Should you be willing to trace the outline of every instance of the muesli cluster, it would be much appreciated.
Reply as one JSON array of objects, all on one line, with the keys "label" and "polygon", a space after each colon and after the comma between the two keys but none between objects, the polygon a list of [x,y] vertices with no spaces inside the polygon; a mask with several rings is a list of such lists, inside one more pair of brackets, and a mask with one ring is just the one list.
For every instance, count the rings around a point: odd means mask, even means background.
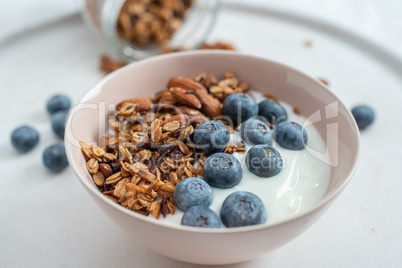
[{"label": "muesli cluster", "polygon": [[[134,98],[124,100],[117,105],[115,114],[108,122],[113,134],[106,135],[99,146],[93,144],[89,145],[81,142],[82,151],[87,163],[87,168],[99,190],[107,197],[127,208],[146,215],[150,214],[157,218],[161,215],[174,214],[176,207],[173,196],[176,185],[185,178],[203,176],[203,167],[207,158],[203,151],[196,148],[192,140],[194,130],[201,124],[211,119],[218,119],[222,114],[222,101],[232,93],[246,93],[248,89],[248,84],[237,79],[233,72],[226,72],[220,80],[214,75],[202,73],[193,78],[173,77],[168,82],[166,88],[150,98]],[[236,152],[241,153],[245,152],[244,145],[241,141],[239,144],[228,143],[222,151],[229,154]],[[233,134],[233,129],[225,120],[219,120],[227,127],[229,132]]]},{"label": "muesli cluster", "polygon": [[118,16],[117,29],[117,34],[122,38],[131,42],[140,48],[152,43],[156,43],[159,47],[163,47],[166,41],[170,40],[175,32],[181,27],[185,15],[187,11],[191,6],[195,0],[127,0],[124,4]]}]

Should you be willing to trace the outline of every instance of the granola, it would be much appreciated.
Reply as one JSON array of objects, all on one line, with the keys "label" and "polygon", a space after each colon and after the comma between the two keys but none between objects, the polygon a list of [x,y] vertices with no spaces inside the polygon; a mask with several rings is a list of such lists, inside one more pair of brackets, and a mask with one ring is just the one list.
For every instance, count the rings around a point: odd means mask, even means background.
[{"label": "granola", "polygon": [[[145,215],[151,215],[158,219],[162,215],[174,214],[176,209],[173,198],[173,193],[176,185],[181,181],[189,177],[202,176],[204,164],[207,156],[197,150],[193,143],[191,138],[195,128],[200,124],[221,114],[221,103],[229,94],[248,91],[248,83],[238,80],[232,72],[226,72],[221,79],[211,74],[202,73],[193,78],[173,77],[167,84],[167,89],[161,91],[150,98],[134,98],[122,100],[116,107],[114,115],[108,122],[113,133],[103,137],[99,146],[81,142],[82,153],[87,163],[87,169],[95,184],[102,193],[115,202],[129,209]],[[244,142],[237,144],[229,143],[224,151],[229,154],[245,152]],[[231,133],[233,129],[223,120]],[[219,92],[217,88],[228,88]]]},{"label": "granola", "polygon": [[122,38],[131,42],[140,48],[150,44],[155,43],[160,47],[163,47],[167,41],[171,39],[173,35],[181,26],[187,11],[191,6],[195,0],[126,0],[119,14],[117,24],[117,34]]}]

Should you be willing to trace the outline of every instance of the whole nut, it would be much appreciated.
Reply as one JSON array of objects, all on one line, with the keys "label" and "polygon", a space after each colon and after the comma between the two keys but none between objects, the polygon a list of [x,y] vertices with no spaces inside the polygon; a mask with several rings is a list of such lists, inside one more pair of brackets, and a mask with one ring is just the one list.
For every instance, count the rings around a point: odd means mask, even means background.
[{"label": "whole nut", "polygon": [[199,100],[201,102],[203,111],[212,119],[221,115],[222,114],[221,109],[221,103],[216,99],[212,96],[209,93],[203,85],[199,83],[188,78],[178,76],[170,79],[167,85],[167,88],[177,87],[181,88],[185,90],[193,90],[195,95]]},{"label": "whole nut", "polygon": [[121,171],[121,164],[119,160],[117,160],[111,163],[110,164],[111,167],[114,174],[115,173]]},{"label": "whole nut", "polygon": [[212,119],[213,119],[223,114],[222,113],[221,103],[211,95],[208,92],[204,87],[203,89],[199,89],[195,90],[195,94],[196,96],[200,101],[201,102],[204,113]]},{"label": "whole nut", "polygon": [[185,114],[189,115],[190,119],[190,123],[195,127],[199,124],[208,121],[208,118],[204,116],[201,112],[192,108],[185,106],[181,106],[176,109],[176,111],[180,114]]},{"label": "whole nut", "polygon": [[186,114],[190,116],[195,115],[199,115],[203,114],[199,111],[195,109],[185,106],[180,106],[176,108],[176,112],[180,114]]},{"label": "whole nut", "polygon": [[99,166],[99,168],[102,173],[106,178],[113,174],[113,171],[110,165],[106,163],[101,163]]},{"label": "whole nut", "polygon": [[175,99],[178,103],[186,105],[192,107],[196,109],[201,109],[202,106],[200,102],[196,96],[192,93],[190,93],[184,89],[177,87],[173,87],[169,89]]},{"label": "whole nut", "polygon": [[137,109],[136,107],[137,112],[147,111],[151,109],[152,107],[152,101],[148,98],[144,98],[138,97],[140,98],[136,98],[126,99],[121,102],[116,106],[116,110],[120,110],[122,108],[123,104],[128,103],[137,104]]},{"label": "whole nut", "polygon": [[194,90],[194,91],[198,89],[205,89],[205,87],[201,84],[191,79],[179,76],[178,76],[170,79],[167,85],[168,90],[169,89],[173,87],[177,87],[181,88],[185,90]]}]

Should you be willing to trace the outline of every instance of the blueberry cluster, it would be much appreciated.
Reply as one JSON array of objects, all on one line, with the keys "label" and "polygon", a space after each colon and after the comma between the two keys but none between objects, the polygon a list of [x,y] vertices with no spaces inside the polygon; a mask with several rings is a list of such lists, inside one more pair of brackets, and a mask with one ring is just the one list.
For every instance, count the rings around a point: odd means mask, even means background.
[{"label": "blueberry cluster", "polygon": [[194,177],[190,177],[178,183],[175,188],[173,196],[176,206],[181,210],[185,212],[182,219],[181,224],[184,225],[196,227],[211,228],[220,228],[220,223],[219,218],[214,211],[208,208],[212,201],[212,191],[210,185],[200,178]]},{"label": "blueberry cluster", "polygon": [[[66,120],[71,103],[68,97],[64,95],[55,95],[47,101],[46,108],[51,116],[51,125],[54,132],[60,139],[64,138]],[[24,125],[15,129],[11,134],[11,143],[16,150],[22,153],[30,151],[38,144],[40,136],[38,131],[31,126]],[[65,151],[64,145],[60,143],[49,146],[45,149],[42,156],[43,163],[48,169],[54,172],[60,171],[67,167],[68,163]]]},{"label": "blueberry cluster", "polygon": [[204,178],[190,177],[179,182],[174,191],[173,197],[177,208],[185,212],[180,223],[183,225],[206,228],[220,228],[220,220],[227,228],[261,224],[266,221],[266,214],[264,204],[258,196],[249,192],[237,191],[229,195],[223,202],[220,213],[220,218],[214,211],[209,208],[213,198],[211,186],[219,188],[231,188],[238,184],[242,177],[242,169],[239,161],[231,155],[224,153],[217,153],[209,156],[203,168]]},{"label": "blueberry cluster", "polygon": [[[240,125],[240,135],[245,142],[254,146],[247,152],[246,161],[248,169],[257,176],[266,178],[274,176],[280,172],[283,166],[283,160],[281,155],[272,145],[274,138],[281,147],[293,150],[302,150],[307,140],[307,132],[297,123],[287,121],[287,114],[285,109],[278,103],[270,100],[266,100],[258,104],[247,94],[239,93],[229,95],[223,102],[222,114],[229,124],[235,127]],[[242,178],[242,168],[240,162],[233,156],[223,152],[230,139],[230,134],[227,127],[219,121],[212,120],[200,124],[195,131],[193,139],[197,149],[209,156],[204,164],[203,171],[203,178],[189,178],[182,181],[177,185],[174,194],[174,199],[177,207],[185,213],[182,219],[182,224],[186,225],[211,228],[218,228],[220,222],[218,216],[208,208],[212,201],[212,192],[210,187],[223,188],[221,189],[231,188],[239,184]],[[220,218],[225,227],[237,227],[264,223],[266,219],[264,204],[258,196],[249,192],[237,191],[228,196],[223,203],[220,212]],[[275,128],[275,133],[269,127]]]},{"label": "blueberry cluster", "polygon": [[[224,101],[222,111],[225,120],[234,128],[240,125],[239,132],[243,141],[253,146],[246,154],[246,165],[253,174],[265,178],[277,175],[283,167],[283,160],[279,151],[272,146],[274,139],[280,147],[290,150],[303,150],[308,140],[307,133],[303,127],[297,123],[288,120],[287,112],[279,103],[269,99],[263,101],[258,104],[248,95],[243,93],[230,94]],[[208,208],[212,201],[212,194],[211,187],[224,188],[231,188],[239,184],[242,178],[242,168],[240,162],[232,155],[222,152],[230,140],[230,135],[226,126],[221,122],[213,120],[201,124],[194,132],[194,142],[197,149],[209,156],[206,161],[203,168],[203,178],[189,178],[179,183],[174,191],[174,199],[179,209],[185,212],[181,224],[191,226],[213,228],[219,228],[220,223],[219,218],[212,210]],[[220,212],[220,220],[227,227],[237,227],[264,223],[266,219],[266,212],[263,203],[259,197],[250,192],[236,191],[229,195],[223,202]],[[351,109],[360,130],[365,129],[374,122],[374,112],[369,106],[361,105]]]},{"label": "blueberry cluster", "polygon": [[272,145],[274,138],[278,145],[289,150],[303,150],[307,141],[307,133],[299,124],[287,120],[288,116],[284,107],[275,101],[268,99],[263,101],[258,104],[249,96],[245,94],[232,94],[223,101],[223,113],[229,122],[235,126],[241,124],[239,132],[243,141],[254,146],[249,151],[246,158],[246,164],[250,171],[256,175],[262,177],[270,177],[279,173],[283,165],[283,161],[280,154]]},{"label": "blueberry cluster", "polygon": [[[234,126],[241,124],[240,129],[240,134],[243,140],[252,145],[256,145],[260,144],[267,145],[272,145],[273,137],[281,147],[292,150],[302,150],[307,142],[307,132],[297,123],[288,121],[288,116],[284,107],[275,101],[268,99],[263,101],[258,104],[248,95],[243,93],[237,93],[228,96],[223,103],[222,113],[227,121]],[[271,128],[275,128],[275,133],[272,133]]]}]

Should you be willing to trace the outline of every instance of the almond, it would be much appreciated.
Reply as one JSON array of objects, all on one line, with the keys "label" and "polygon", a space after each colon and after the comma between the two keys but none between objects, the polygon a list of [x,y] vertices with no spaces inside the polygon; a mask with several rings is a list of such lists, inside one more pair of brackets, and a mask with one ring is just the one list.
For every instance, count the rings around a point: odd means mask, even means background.
[{"label": "almond", "polygon": [[212,119],[216,118],[222,114],[221,103],[211,95],[208,92],[204,87],[203,89],[199,89],[195,90],[195,94],[196,96],[200,101],[201,102],[204,113]]},{"label": "almond", "polygon": [[180,127],[184,127],[188,126],[190,121],[190,117],[188,115],[184,114],[180,114],[173,116],[167,119],[162,122],[162,127],[169,123],[174,121],[178,121],[180,123]]},{"label": "almond", "polygon": [[198,126],[197,125],[202,123],[208,121],[209,119],[203,115],[200,111],[194,109],[186,106],[181,106],[176,109],[176,110],[178,113],[185,114],[189,115],[190,119],[190,123],[194,126]]},{"label": "almond", "polygon": [[112,175],[113,173],[113,171],[110,165],[106,163],[101,163],[99,166],[101,172],[106,178]]},{"label": "almond", "polygon": [[131,99],[126,99],[119,103],[116,107],[117,110],[120,110],[123,104],[128,103],[137,104],[137,112],[146,111],[150,110],[152,107],[152,101],[148,98],[129,98]]},{"label": "almond", "polygon": [[209,119],[203,115],[201,113],[200,115],[196,115],[190,116],[190,121],[191,125],[195,126],[195,127],[200,124],[205,123],[203,122],[209,121]]},{"label": "almond", "polygon": [[178,76],[170,79],[167,85],[168,88],[179,87],[185,90],[193,90],[196,97],[198,98],[202,105],[203,111],[212,119],[216,117],[221,115],[221,104],[218,100],[211,96],[203,85],[188,78]]},{"label": "almond", "polygon": [[192,79],[187,78],[179,76],[178,76],[170,79],[167,85],[168,90],[169,89],[173,87],[177,87],[181,88],[185,90],[194,90],[194,91],[198,89],[205,89],[205,87],[201,84],[192,80]]},{"label": "almond", "polygon": [[190,116],[194,115],[198,115],[202,114],[201,112],[195,109],[191,108],[187,106],[180,106],[176,108],[176,111],[177,113],[186,114]]},{"label": "almond", "polygon": [[190,93],[194,91],[189,92],[189,91],[179,87],[171,87],[170,90],[171,93],[174,98],[178,103],[186,105],[192,107],[196,109],[201,109],[202,106],[200,102],[196,96],[192,93]]}]

